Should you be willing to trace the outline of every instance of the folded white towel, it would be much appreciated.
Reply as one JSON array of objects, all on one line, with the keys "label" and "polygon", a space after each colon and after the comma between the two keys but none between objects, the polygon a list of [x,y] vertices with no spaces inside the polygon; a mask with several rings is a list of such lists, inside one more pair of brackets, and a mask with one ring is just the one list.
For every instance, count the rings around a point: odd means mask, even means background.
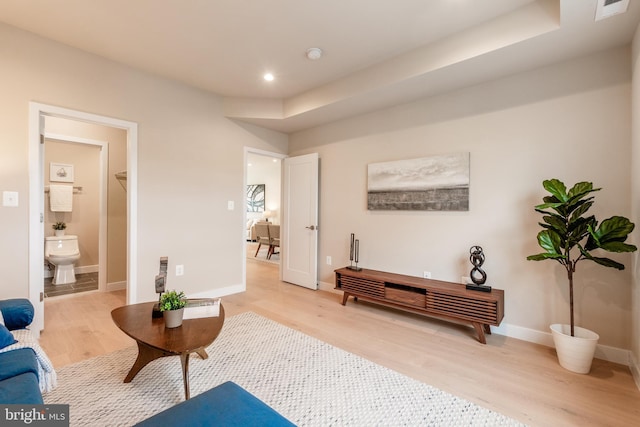
[{"label": "folded white towel", "polygon": [[55,185],[53,184],[49,186],[50,206],[50,210],[53,212],[72,212],[73,190],[73,186],[69,185]]}]

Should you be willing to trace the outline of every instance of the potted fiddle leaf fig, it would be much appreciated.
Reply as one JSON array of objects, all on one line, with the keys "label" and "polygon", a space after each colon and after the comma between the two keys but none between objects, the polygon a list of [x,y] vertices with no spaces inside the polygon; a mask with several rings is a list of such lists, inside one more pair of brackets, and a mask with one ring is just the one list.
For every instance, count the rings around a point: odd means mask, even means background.
[{"label": "potted fiddle leaf fig", "polygon": [[182,325],[184,310],[185,305],[186,307],[187,301],[184,292],[172,290],[161,295],[159,307],[163,314],[166,328],[174,328]]},{"label": "potted fiddle leaf fig", "polygon": [[623,270],[626,266],[609,258],[598,256],[593,251],[605,251],[618,253],[633,252],[637,250],[636,246],[624,243],[635,226],[630,220],[621,216],[613,216],[599,223],[594,216],[587,213],[594,203],[593,193],[601,189],[594,188],[592,182],[578,182],[568,192],[565,184],[557,178],[543,181],[543,187],[551,194],[543,198],[543,204],[535,206],[535,210],[543,215],[542,220],[539,224],[543,229],[537,234],[537,239],[544,252],[526,257],[533,261],[553,260],[561,264],[566,269],[569,288],[570,312],[570,325],[552,324],[551,329],[560,365],[569,370],[579,373],[589,373],[599,336],[595,332],[575,326],[574,315],[574,276],[577,264],[582,261],[591,261],[603,266]]}]

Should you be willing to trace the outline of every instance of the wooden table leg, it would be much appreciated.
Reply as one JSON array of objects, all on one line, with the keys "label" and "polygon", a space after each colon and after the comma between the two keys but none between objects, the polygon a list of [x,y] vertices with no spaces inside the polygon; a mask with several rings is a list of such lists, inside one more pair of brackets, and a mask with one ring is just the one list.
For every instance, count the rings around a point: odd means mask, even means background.
[{"label": "wooden table leg", "polygon": [[138,355],[136,360],[133,366],[127,375],[124,381],[126,383],[131,382],[138,372],[150,362],[159,358],[171,355],[171,353],[164,352],[155,348],[151,347],[137,341],[138,349]]},{"label": "wooden table leg", "polygon": [[180,354],[182,369],[184,386],[185,396],[185,400],[190,399],[189,380],[189,375],[188,371],[189,363],[189,357],[190,353],[184,353]]},{"label": "wooden table leg", "polygon": [[204,347],[200,348],[201,349],[196,350],[196,353],[203,359],[207,359],[208,357],[208,355],[205,350]]},{"label": "wooden table leg", "polygon": [[490,325],[488,324],[484,324],[484,326],[483,324],[484,330],[486,334],[491,334],[491,332]]},{"label": "wooden table leg", "polygon": [[346,305],[347,299],[348,301],[349,294],[346,292],[344,292],[343,297],[342,304],[343,306]]},{"label": "wooden table leg", "polygon": [[483,326],[483,325],[477,322],[471,322],[474,327],[478,335],[479,342],[486,345],[485,330]]}]

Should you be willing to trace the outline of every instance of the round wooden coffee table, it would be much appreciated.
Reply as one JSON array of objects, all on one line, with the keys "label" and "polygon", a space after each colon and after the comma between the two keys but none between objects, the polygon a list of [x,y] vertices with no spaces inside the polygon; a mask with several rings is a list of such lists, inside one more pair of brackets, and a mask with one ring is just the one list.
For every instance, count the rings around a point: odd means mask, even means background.
[{"label": "round wooden coffee table", "polygon": [[131,382],[140,370],[152,361],[162,357],[171,356],[180,356],[181,361],[185,394],[185,399],[190,399],[188,366],[190,354],[196,352],[203,360],[208,357],[204,348],[212,343],[218,336],[223,326],[225,315],[223,307],[221,303],[219,317],[207,317],[196,319],[185,319],[181,327],[173,328],[166,328],[162,317],[152,318],[153,302],[144,303],[128,305],[114,309],[111,313],[113,321],[122,331],[135,340],[138,346],[138,356],[133,366],[124,380],[125,383]]}]

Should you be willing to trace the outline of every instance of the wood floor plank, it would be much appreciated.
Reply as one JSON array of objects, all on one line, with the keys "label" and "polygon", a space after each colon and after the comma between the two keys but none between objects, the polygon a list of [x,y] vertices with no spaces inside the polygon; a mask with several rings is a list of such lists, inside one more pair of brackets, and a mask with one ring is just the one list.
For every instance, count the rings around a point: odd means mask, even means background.
[{"label": "wood floor plank", "polygon": [[[558,365],[554,349],[495,334],[487,336],[487,345],[480,344],[472,327],[427,318],[350,299],[346,306],[341,306],[341,293],[310,290],[278,281],[278,265],[247,259],[247,292],[222,298],[227,316],[251,311],[426,383],[533,426],[640,426],[640,392],[634,382],[628,367],[596,359],[589,375],[569,373]],[[41,337],[41,344],[57,368],[132,345],[133,341],[121,332],[111,321],[110,311],[126,302],[124,290],[106,293],[89,293],[71,297],[48,298],[45,302],[45,329]]]}]

